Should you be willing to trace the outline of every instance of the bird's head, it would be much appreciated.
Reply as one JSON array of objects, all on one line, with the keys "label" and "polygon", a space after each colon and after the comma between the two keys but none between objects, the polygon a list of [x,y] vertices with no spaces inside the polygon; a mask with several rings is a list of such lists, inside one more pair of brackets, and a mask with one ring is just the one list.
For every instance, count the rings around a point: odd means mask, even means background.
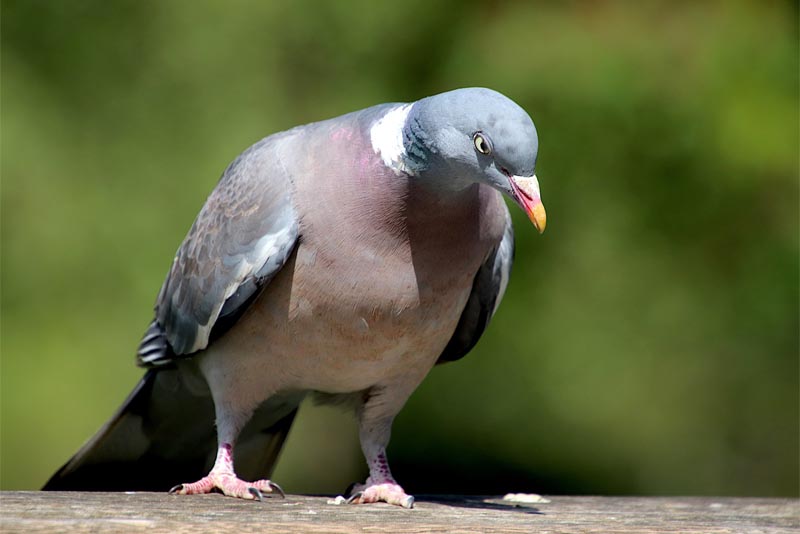
[{"label": "bird's head", "polygon": [[486,184],[506,194],[522,207],[538,230],[543,233],[546,225],[546,213],[542,203],[537,177],[534,173],[538,149],[538,137],[533,121],[519,105],[498,92],[483,88],[464,88],[422,99],[408,108],[403,127],[403,155],[407,168],[418,175],[419,179],[438,180],[442,185],[458,188],[474,183]]}]

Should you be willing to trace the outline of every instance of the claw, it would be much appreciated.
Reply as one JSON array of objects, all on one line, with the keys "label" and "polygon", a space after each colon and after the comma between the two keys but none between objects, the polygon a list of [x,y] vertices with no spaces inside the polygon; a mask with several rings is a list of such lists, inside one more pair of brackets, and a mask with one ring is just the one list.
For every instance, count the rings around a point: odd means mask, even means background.
[{"label": "claw", "polygon": [[269,484],[270,488],[280,494],[281,498],[285,499],[286,497],[285,493],[281,487],[277,484],[273,482],[270,481]]},{"label": "claw", "polygon": [[348,504],[354,504],[359,499],[363,496],[363,492],[359,491],[351,495],[346,499],[345,503]]},{"label": "claw", "polygon": [[408,509],[412,509],[414,506],[415,501],[414,497],[409,495],[404,499],[401,501],[400,505],[404,508]]},{"label": "claw", "polygon": [[171,494],[179,494],[183,489],[183,484],[178,484],[170,489],[168,493]]},{"label": "claw", "polygon": [[263,495],[261,491],[257,488],[253,487],[248,487],[247,490],[250,495],[252,495],[254,500],[263,501]]}]

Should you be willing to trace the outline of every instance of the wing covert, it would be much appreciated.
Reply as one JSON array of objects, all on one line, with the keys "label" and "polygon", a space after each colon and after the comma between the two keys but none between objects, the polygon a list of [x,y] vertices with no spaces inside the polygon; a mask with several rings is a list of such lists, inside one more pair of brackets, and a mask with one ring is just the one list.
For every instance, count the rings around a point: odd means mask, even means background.
[{"label": "wing covert", "polygon": [[280,160],[278,149],[284,135],[267,137],[245,151],[229,165],[198,215],[178,251],[157,299],[154,318],[143,338],[138,351],[139,365],[156,366],[169,363],[176,357],[188,355],[205,348],[213,334],[218,335],[220,329],[230,327],[289,258],[298,240],[299,226],[292,200],[292,178]]}]

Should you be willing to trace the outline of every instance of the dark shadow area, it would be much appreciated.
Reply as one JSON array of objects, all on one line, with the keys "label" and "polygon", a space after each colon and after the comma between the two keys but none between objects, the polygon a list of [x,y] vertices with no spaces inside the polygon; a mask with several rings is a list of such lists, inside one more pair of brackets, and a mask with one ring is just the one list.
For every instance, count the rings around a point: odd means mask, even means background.
[{"label": "dark shadow area", "polygon": [[427,502],[462,508],[478,509],[502,511],[540,515],[546,514],[532,505],[521,503],[506,503],[498,499],[487,496],[459,496],[422,494],[424,495],[415,495],[416,502]]}]

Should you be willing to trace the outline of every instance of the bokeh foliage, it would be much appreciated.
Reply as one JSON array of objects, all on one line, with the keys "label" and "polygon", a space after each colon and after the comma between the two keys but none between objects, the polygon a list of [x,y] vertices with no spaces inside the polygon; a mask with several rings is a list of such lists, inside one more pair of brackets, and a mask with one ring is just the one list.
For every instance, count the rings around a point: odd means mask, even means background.
[{"label": "bokeh foliage", "polygon": [[[467,359],[435,369],[397,419],[390,451],[395,473],[411,492],[483,493],[513,491],[584,493],[798,495],[798,299],[798,15],[796,2],[761,1],[647,2],[604,1],[524,2],[408,0],[404,2],[125,0],[2,0],[2,121],[2,390],[0,446],[0,488],[36,488],[110,415],[140,375],[132,356],[174,251],[225,165],[242,149],[271,132],[386,101],[410,100],[459,86],[487,86],[503,91],[531,112],[540,133],[539,175],[549,216],[547,232],[540,238],[516,209],[518,260],[506,298],[484,339]],[[338,492],[365,473],[351,419],[330,408],[306,406],[275,476],[288,491]]]}]

